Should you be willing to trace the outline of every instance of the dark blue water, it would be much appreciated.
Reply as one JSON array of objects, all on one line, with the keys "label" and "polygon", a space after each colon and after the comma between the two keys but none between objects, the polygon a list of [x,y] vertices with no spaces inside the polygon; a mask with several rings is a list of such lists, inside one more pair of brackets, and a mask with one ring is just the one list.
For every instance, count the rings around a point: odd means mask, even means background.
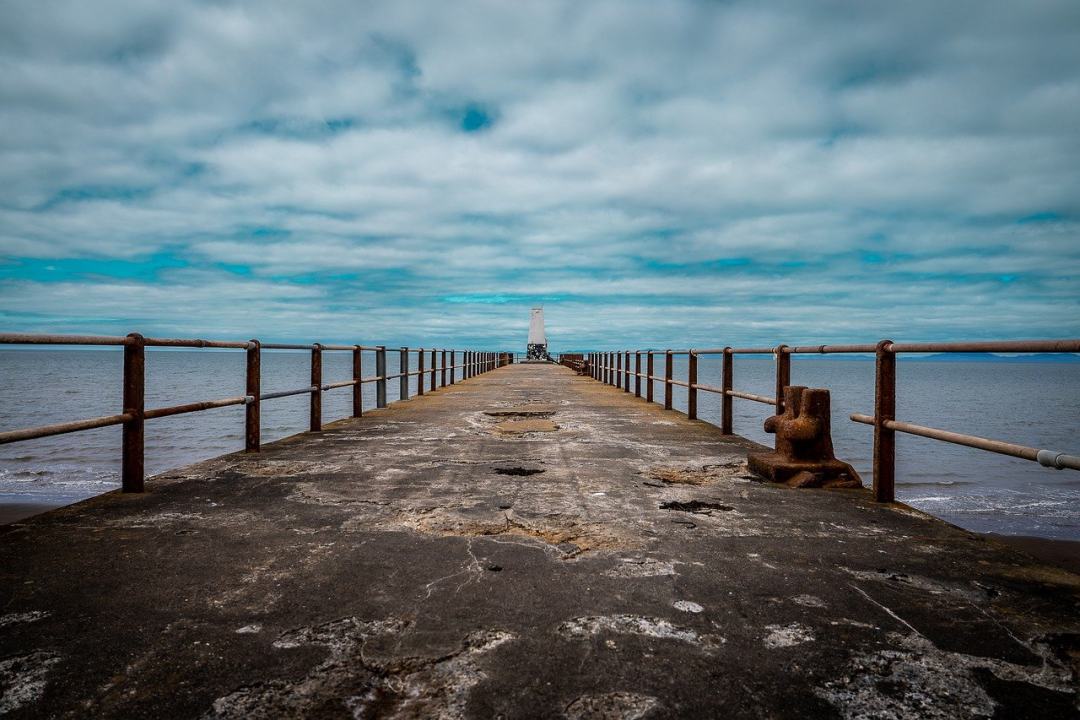
[{"label": "dark blue water", "polygon": [[[897,418],[917,423],[1076,454],[1080,452],[1080,364],[899,361]],[[917,437],[898,434],[898,498],[908,503],[972,530],[1080,540],[1080,472],[1050,470],[1030,462]],[[0,350],[0,429],[11,429],[117,413],[120,409],[122,354],[119,350]],[[0,502],[69,502],[118,487],[120,428],[113,427],[0,446]],[[792,365],[792,383],[828,388],[832,391],[834,444],[838,455],[853,464],[869,484],[872,428],[846,420],[851,412],[873,413],[873,362],[794,358]],[[147,360],[147,408],[244,394],[243,352],[150,351]],[[154,473],[243,448],[243,407],[233,407],[147,422],[146,457],[149,472]],[[264,352],[263,387],[268,392],[306,386],[309,378],[308,352]],[[306,395],[263,402],[263,442],[305,430],[309,412]],[[773,394],[773,365],[770,358],[736,358],[735,388],[768,396]],[[761,430],[770,406],[735,399],[735,432],[770,445],[772,438]],[[324,421],[345,417],[351,412],[351,391],[346,388],[324,393]],[[351,378],[350,353],[324,353],[324,383]],[[699,382],[720,386],[720,358],[704,357],[699,363]],[[719,422],[719,397],[709,393],[699,394],[700,418]],[[675,386],[675,407],[685,410],[686,390]],[[374,354],[364,353],[365,375],[374,375]],[[374,384],[365,385],[365,408],[374,406]],[[676,357],[675,377],[685,378],[685,357]],[[397,372],[397,353],[387,353],[390,373]],[[397,381],[389,382],[388,397],[397,397]]]}]

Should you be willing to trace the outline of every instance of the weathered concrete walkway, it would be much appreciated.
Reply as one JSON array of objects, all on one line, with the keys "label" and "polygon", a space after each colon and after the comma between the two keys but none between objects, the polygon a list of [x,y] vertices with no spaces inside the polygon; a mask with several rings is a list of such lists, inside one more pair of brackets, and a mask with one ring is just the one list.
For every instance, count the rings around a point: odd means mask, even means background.
[{"label": "weathered concrete walkway", "polygon": [[142,497],[112,494],[5,528],[0,537],[0,709],[16,717],[579,717],[1069,717],[1077,714],[1077,667],[1080,656],[1080,580],[904,507],[876,507],[862,491],[797,491],[748,481],[742,458],[751,444],[553,365],[508,367],[376,413],[267,446],[261,455],[232,455],[159,476]]}]

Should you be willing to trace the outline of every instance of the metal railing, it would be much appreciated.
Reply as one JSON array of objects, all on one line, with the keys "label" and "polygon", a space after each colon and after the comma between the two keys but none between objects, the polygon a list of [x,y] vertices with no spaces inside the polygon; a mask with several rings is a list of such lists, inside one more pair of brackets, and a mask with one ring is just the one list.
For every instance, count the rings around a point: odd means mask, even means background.
[{"label": "metal railing", "polygon": [[[364,384],[376,382],[376,408],[387,408],[387,381],[399,378],[399,399],[409,398],[409,377],[417,376],[417,395],[424,394],[425,376],[429,379],[429,391],[454,384],[458,369],[463,381],[506,363],[506,353],[400,347],[399,373],[387,373],[387,346],[275,343],[262,343],[255,339],[247,341],[216,341],[196,339],[149,338],[136,333],[124,336],[0,334],[0,345],[45,345],[122,346],[124,351],[122,412],[118,414],[82,420],[0,432],[0,445],[15,442],[122,424],[121,484],[123,492],[142,492],[144,488],[144,424],[147,420],[238,405],[245,405],[245,451],[258,453],[261,442],[260,415],[261,401],[306,394],[310,396],[309,430],[322,430],[322,392],[350,386],[353,390],[352,417],[363,415],[362,388]],[[244,395],[214,400],[150,409],[145,409],[145,350],[149,347],[213,348],[246,350],[246,387]],[[261,389],[261,357],[264,350],[310,350],[310,384],[298,389],[263,393]],[[352,379],[325,383],[322,374],[322,355],[324,351],[352,352]],[[375,375],[363,377],[363,351],[375,352]],[[409,353],[418,355],[417,370],[409,370]],[[425,359],[430,354],[430,368],[425,368]]]},{"label": "metal railing", "polygon": [[[791,384],[791,356],[795,354],[822,354],[873,353],[875,357],[875,395],[873,415],[854,413],[849,416],[850,421],[873,426],[873,495],[878,502],[893,502],[895,498],[895,434],[900,432],[1033,461],[1050,468],[1080,470],[1080,456],[900,421],[896,420],[896,356],[902,353],[955,353],[978,352],[1021,353],[1080,353],[1080,339],[1056,340],[925,343],[896,343],[887,339],[874,344],[761,347],[739,348],[732,347],[682,350],[597,352],[589,353],[587,360],[592,378],[630,392],[630,380],[634,378],[634,396],[642,397],[642,380],[646,381],[646,401],[653,402],[654,382],[663,381],[665,409],[672,409],[672,386],[687,387],[687,417],[697,419],[698,390],[721,395],[721,432],[733,434],[733,399],[741,399],[772,405],[778,414],[783,412],[783,388]],[[768,397],[734,389],[734,355],[772,354],[775,359],[775,395]],[[703,355],[722,355],[721,387],[698,383],[698,358]],[[688,355],[686,382],[673,378],[673,357],[677,355]],[[664,376],[655,376],[653,359],[657,354],[665,357]],[[631,354],[634,358],[634,370],[630,369]],[[647,368],[642,373],[642,355]]]}]

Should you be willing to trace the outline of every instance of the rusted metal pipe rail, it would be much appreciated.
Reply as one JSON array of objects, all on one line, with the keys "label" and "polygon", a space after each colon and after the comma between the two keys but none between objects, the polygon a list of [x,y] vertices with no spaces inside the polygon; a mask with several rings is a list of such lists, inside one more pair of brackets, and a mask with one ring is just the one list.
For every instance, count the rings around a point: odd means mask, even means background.
[{"label": "rusted metal pipe rail", "polygon": [[[590,353],[591,374],[595,379],[629,391],[631,377],[635,378],[635,395],[641,397],[640,382],[645,381],[647,402],[653,402],[653,382],[664,382],[664,409],[672,409],[672,387],[687,387],[687,416],[697,417],[697,394],[698,390],[721,395],[721,431],[732,434],[733,418],[732,400],[736,398],[772,405],[777,413],[783,412],[784,388],[791,384],[791,356],[797,354],[875,354],[875,415],[851,414],[851,420],[873,426],[873,492],[876,500],[889,503],[895,499],[895,432],[902,432],[1038,462],[1046,467],[1080,470],[1080,456],[1045,450],[898,421],[895,417],[896,391],[896,357],[901,353],[956,353],[979,352],[1020,353],[1080,353],[1080,339],[1045,340],[903,343],[886,340],[873,344],[827,344],[802,346],[695,348],[684,350],[644,350]],[[775,359],[775,394],[771,397],[733,389],[734,355],[773,355]],[[698,358],[704,355],[722,355],[721,388],[698,382]],[[673,359],[674,355],[689,355],[686,381],[673,378]],[[653,360],[657,354],[665,357],[664,376],[655,375]],[[646,358],[647,370],[642,374],[640,359],[643,354]],[[631,353],[637,360],[634,369],[629,368]]]},{"label": "rusted metal pipe rail", "polygon": [[[363,414],[362,387],[364,383],[377,382],[377,407],[386,407],[386,381],[401,378],[401,399],[408,399],[408,377],[418,376],[418,392],[423,388],[423,349],[402,348],[399,373],[387,373],[385,346],[377,346],[310,343],[262,343],[256,339],[243,341],[178,338],[147,338],[135,332],[124,337],[99,335],[45,335],[18,333],[0,333],[0,344],[14,344],[118,346],[124,348],[123,412],[115,415],[0,432],[0,444],[9,443],[117,425],[123,426],[121,471],[122,489],[126,492],[142,492],[144,483],[144,422],[149,420],[239,405],[245,405],[245,451],[259,452],[261,401],[300,395],[310,395],[310,429],[317,432],[322,426],[322,392],[347,387],[353,387],[353,417]],[[237,349],[246,351],[245,395],[145,410],[145,351],[146,347],[208,349]],[[311,384],[303,388],[265,393],[261,391],[261,354],[263,350],[297,350],[311,352]],[[506,362],[506,353],[464,351],[461,365],[456,364],[458,350],[441,349],[441,363],[436,364],[437,351],[432,348],[431,384],[435,390],[437,371],[443,387],[456,383],[456,370],[461,369],[463,378],[485,372]],[[324,383],[322,376],[322,353],[329,351],[352,352],[352,379]],[[376,376],[364,377],[362,354],[366,351],[376,354]],[[420,370],[409,371],[407,359],[409,352],[418,353]]]},{"label": "rusted metal pipe rail", "polygon": [[0,334],[0,344],[68,345],[88,345],[111,346],[123,346],[129,342],[127,337],[111,336],[79,335],[42,335],[18,333]]},{"label": "rusted metal pipe rail", "polygon": [[130,421],[133,417],[130,413],[121,414],[47,425],[10,431],[0,432],[0,444],[6,444],[21,441],[116,425]]},{"label": "rusted metal pipe rail", "polygon": [[239,396],[219,400],[198,402],[147,410],[143,414],[144,419],[150,419],[166,417],[212,409],[245,404],[250,400],[249,396]]},{"label": "rusted metal pipe rail", "polygon": [[[890,430],[919,436],[1037,462],[1047,467],[1059,469],[1071,469],[1080,470],[1080,456],[1074,456],[1059,452],[1042,449],[971,435],[895,420],[885,420],[882,424]],[[855,422],[874,426],[877,420],[872,416],[853,412],[849,418]]]}]

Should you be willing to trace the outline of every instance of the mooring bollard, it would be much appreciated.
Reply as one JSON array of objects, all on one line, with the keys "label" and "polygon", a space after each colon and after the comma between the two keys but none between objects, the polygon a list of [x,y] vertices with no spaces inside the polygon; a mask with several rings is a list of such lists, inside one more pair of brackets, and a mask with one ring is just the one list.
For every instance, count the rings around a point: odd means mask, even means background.
[{"label": "mooring bollard", "polygon": [[750,453],[747,458],[749,471],[773,482],[784,483],[794,487],[819,487],[852,488],[862,487],[858,474],[851,465],[835,457],[831,435],[831,398],[828,390],[789,385],[784,388],[784,411],[767,419],[764,424],[765,432],[775,433],[775,451],[768,453]]},{"label": "mooring bollard", "polygon": [[386,356],[386,350],[385,346],[378,346],[376,350],[376,375],[378,379],[376,381],[376,394],[377,408],[387,408],[387,394],[386,377],[387,373]]},{"label": "mooring bollard", "polygon": [[673,354],[670,349],[665,352],[665,369],[664,408],[668,410],[672,409],[673,405],[673,387],[672,383],[673,375]]},{"label": "mooring bollard", "polygon": [[246,350],[246,386],[245,393],[250,399],[245,408],[245,451],[250,452],[259,452],[261,443],[260,416],[261,376],[261,348],[258,340],[252,339],[249,346]]},{"label": "mooring bollard", "polygon": [[698,362],[698,355],[691,349],[688,355],[688,364],[687,413],[688,419],[697,419],[697,410],[698,392],[697,388]]},{"label": "mooring bollard", "polygon": [[309,427],[310,431],[321,431],[322,368],[322,349],[320,344],[316,343],[312,345],[311,354],[310,379],[312,388],[310,395],[310,416]]},{"label": "mooring bollard", "polygon": [[356,346],[352,351],[352,368],[353,382],[352,391],[353,417],[362,417],[362,391],[363,387],[362,378],[362,350],[360,346]]},{"label": "mooring bollard", "polygon": [[721,388],[723,392],[721,399],[722,410],[721,415],[721,433],[728,435],[733,434],[733,398],[730,393],[733,388],[733,354],[731,346],[724,347],[722,359],[722,383]]},{"label": "mooring bollard", "polygon": [[399,400],[407,400],[409,397],[409,354],[407,346],[400,349],[399,370]]},{"label": "mooring bollard", "polygon": [[132,416],[122,425],[122,491],[126,493],[140,493],[144,491],[144,419],[143,415],[145,408],[145,339],[140,333],[132,333],[127,336],[127,342],[124,346],[123,413]]},{"label": "mooring bollard", "polygon": [[875,400],[873,446],[873,492],[876,502],[893,502],[895,498],[895,431],[884,426],[886,421],[895,420],[896,354],[889,349],[892,344],[892,340],[882,340],[876,345],[875,364]]}]

